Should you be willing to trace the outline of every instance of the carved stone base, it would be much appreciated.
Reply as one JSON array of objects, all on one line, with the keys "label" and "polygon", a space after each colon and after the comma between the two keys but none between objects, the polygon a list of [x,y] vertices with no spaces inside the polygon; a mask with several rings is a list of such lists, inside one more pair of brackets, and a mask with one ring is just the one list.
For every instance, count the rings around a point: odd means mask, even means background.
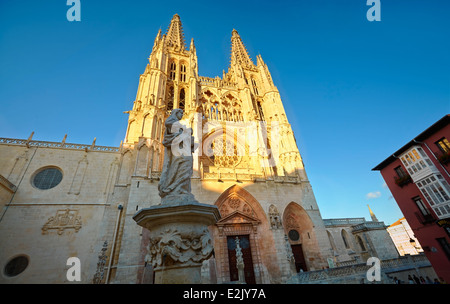
[{"label": "carved stone base", "polygon": [[155,284],[201,284],[201,266],[203,261],[209,259],[213,251],[212,241],[209,234],[208,226],[216,223],[220,218],[220,213],[216,206],[197,203],[180,203],[182,204],[160,205],[142,209],[133,216],[137,224],[149,230],[150,236],[146,261],[151,263],[155,272]]},{"label": "carved stone base", "polygon": [[190,267],[186,266],[182,266],[173,268],[166,269],[162,269],[155,271],[155,284],[201,284],[201,266],[195,265]]}]

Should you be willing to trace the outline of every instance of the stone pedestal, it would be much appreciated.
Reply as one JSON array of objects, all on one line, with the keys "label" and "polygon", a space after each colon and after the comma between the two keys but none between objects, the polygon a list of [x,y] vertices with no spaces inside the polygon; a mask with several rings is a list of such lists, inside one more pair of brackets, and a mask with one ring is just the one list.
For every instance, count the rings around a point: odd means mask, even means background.
[{"label": "stone pedestal", "polygon": [[142,209],[133,216],[137,224],[149,230],[150,237],[146,259],[148,262],[152,263],[155,274],[155,284],[201,284],[201,266],[203,261],[211,257],[213,250],[212,241],[209,233],[208,226],[215,224],[220,218],[220,214],[217,206],[190,202],[188,203],[153,206],[149,208]]}]

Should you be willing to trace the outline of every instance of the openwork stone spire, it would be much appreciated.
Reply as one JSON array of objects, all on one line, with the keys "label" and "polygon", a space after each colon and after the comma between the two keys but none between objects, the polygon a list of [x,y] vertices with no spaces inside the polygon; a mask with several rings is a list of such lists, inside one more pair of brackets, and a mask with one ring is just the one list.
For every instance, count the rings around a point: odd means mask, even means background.
[{"label": "openwork stone spire", "polygon": [[181,49],[185,49],[186,47],[182,26],[180,18],[178,14],[175,14],[172,19],[166,34],[167,44],[169,46],[180,47]]},{"label": "openwork stone spire", "polygon": [[254,65],[238,33],[234,28],[232,32],[231,43],[231,62],[235,61],[243,66],[254,66]]}]

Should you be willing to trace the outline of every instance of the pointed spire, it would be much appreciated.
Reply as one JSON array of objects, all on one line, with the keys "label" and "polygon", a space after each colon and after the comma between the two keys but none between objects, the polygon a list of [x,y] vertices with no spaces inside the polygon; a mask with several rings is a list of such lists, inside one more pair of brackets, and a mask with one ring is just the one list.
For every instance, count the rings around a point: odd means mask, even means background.
[{"label": "pointed spire", "polygon": [[265,64],[261,56],[262,55],[258,55],[256,56],[257,60],[257,66],[264,66]]},{"label": "pointed spire", "polygon": [[372,221],[377,222],[378,222],[378,219],[377,218],[371,209],[369,205],[367,205],[369,209],[370,214]]},{"label": "pointed spire", "polygon": [[231,62],[235,61],[243,66],[252,66],[254,65],[241,39],[241,38],[238,33],[237,30],[233,29],[232,33],[231,42],[232,43],[231,50]]},{"label": "pointed spire", "polygon": [[167,45],[172,46],[179,47],[184,50],[186,47],[182,26],[180,18],[178,14],[175,14],[172,19],[166,34],[167,40]]},{"label": "pointed spire", "polygon": [[191,41],[189,49],[190,52],[196,53],[196,49],[195,47],[194,40],[195,39],[191,38]]},{"label": "pointed spire", "polygon": [[154,41],[153,50],[157,47],[161,39],[161,29],[159,29],[159,30],[156,37]]}]

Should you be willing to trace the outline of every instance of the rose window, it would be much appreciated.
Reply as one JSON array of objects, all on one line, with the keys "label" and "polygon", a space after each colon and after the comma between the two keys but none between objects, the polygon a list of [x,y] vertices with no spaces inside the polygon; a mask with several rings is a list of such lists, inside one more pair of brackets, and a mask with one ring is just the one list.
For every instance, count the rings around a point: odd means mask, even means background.
[{"label": "rose window", "polygon": [[211,145],[213,154],[210,159],[213,161],[215,166],[220,167],[234,167],[241,161],[241,156],[238,156],[237,147],[231,140],[221,140],[221,138],[216,138]]}]

